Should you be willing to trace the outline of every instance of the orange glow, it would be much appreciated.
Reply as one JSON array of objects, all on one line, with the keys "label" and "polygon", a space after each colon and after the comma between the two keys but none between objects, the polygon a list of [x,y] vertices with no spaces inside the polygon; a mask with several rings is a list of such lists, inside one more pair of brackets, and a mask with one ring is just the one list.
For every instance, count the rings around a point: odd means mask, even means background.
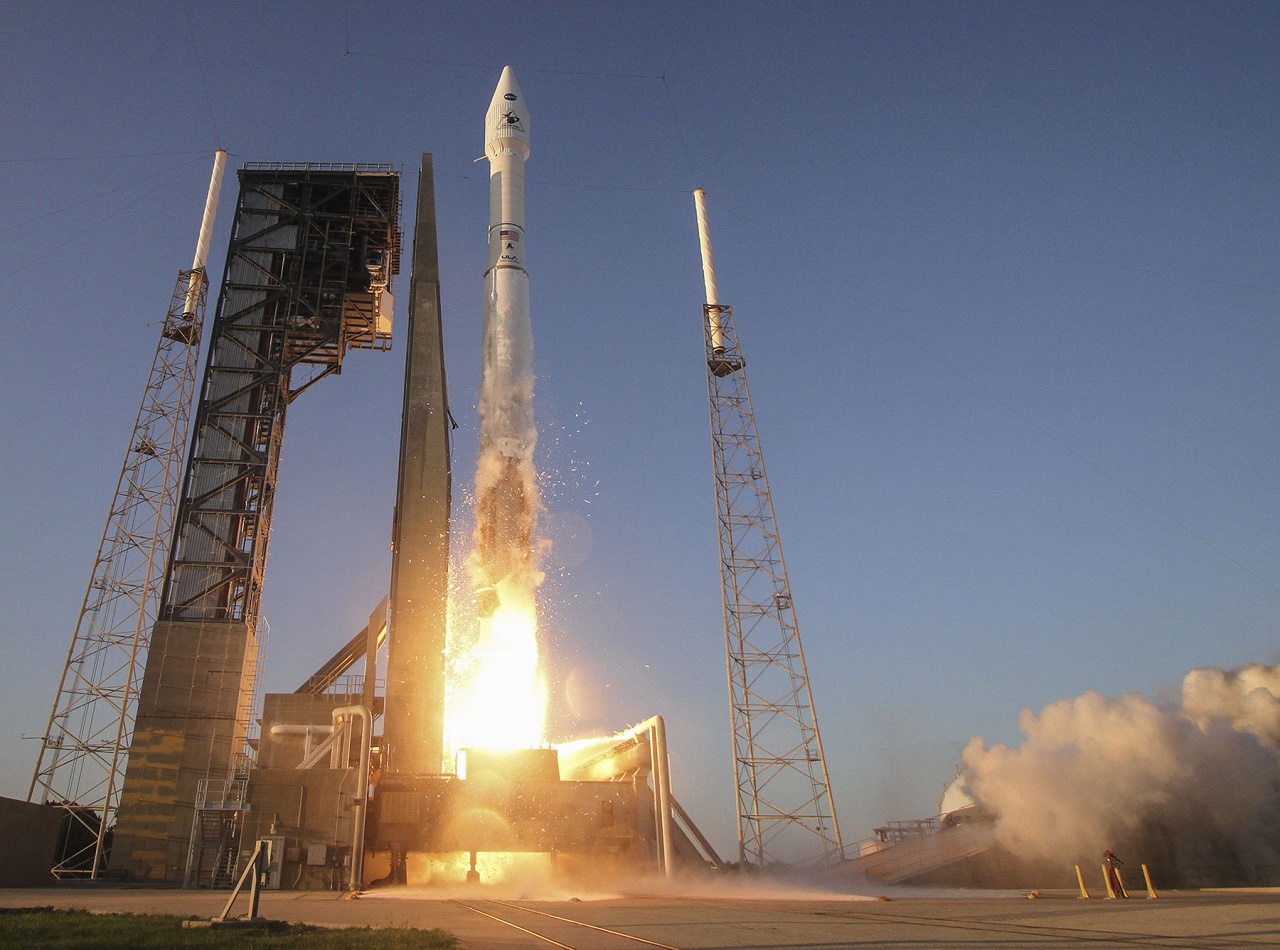
[{"label": "orange glow", "polygon": [[545,743],[546,685],[539,664],[537,637],[537,614],[533,591],[501,583],[498,591],[499,605],[488,618],[454,618],[469,630],[456,637],[451,629],[447,678],[446,748],[450,758],[465,747],[501,749],[537,747]]},{"label": "orange glow", "polygon": [[[552,875],[550,855],[538,853],[498,852],[482,852],[477,855],[476,870],[479,876],[479,882],[488,885],[507,883],[530,885],[547,881]],[[407,858],[407,876],[409,885],[448,885],[463,882],[470,867],[469,857],[466,853],[432,854],[409,852]],[[516,892],[512,897],[521,896]]]}]

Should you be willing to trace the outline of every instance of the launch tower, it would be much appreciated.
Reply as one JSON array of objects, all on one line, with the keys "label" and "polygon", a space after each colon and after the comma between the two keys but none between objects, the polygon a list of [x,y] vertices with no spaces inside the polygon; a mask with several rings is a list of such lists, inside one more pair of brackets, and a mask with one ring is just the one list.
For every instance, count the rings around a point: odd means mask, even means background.
[{"label": "launch tower", "polygon": [[244,805],[245,760],[257,656],[260,648],[259,610],[287,405],[320,379],[340,372],[348,349],[389,349],[392,305],[388,287],[399,266],[399,174],[388,165],[317,163],[249,163],[239,172],[240,188],[158,616],[145,669],[111,860],[112,867],[142,880],[178,881],[184,873],[198,789],[226,804],[225,826],[234,830],[236,807]]},{"label": "launch tower", "polygon": [[704,325],[736,785],[740,863],[762,869],[771,863],[812,856],[815,849],[829,859],[838,857],[842,849],[811,691],[747,382],[745,364],[737,338],[732,308],[719,302],[703,190],[695,194],[706,296]]},{"label": "launch tower", "polygon": [[159,600],[159,590],[169,545],[187,437],[204,320],[208,282],[205,268],[227,153],[217,151],[192,268],[180,272],[169,304],[104,531],[68,653],[27,799],[57,804],[64,809],[64,828],[51,872],[55,878],[97,878],[105,870],[109,831],[115,819],[138,699],[139,680]]}]

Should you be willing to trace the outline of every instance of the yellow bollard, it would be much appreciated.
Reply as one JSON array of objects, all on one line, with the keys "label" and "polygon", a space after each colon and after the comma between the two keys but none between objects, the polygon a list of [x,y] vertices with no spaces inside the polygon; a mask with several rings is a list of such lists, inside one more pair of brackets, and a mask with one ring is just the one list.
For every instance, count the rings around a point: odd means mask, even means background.
[{"label": "yellow bollard", "polygon": [[1085,885],[1082,874],[1081,869],[1079,865],[1075,865],[1075,869],[1079,885],[1080,892],[1079,899],[1089,899],[1090,897]]},{"label": "yellow bollard", "polygon": [[1113,887],[1107,867],[1104,864],[1101,869],[1108,900],[1109,899],[1116,899],[1117,896]]},{"label": "yellow bollard", "polygon": [[1147,895],[1149,899],[1157,899],[1158,896],[1153,886],[1150,874],[1147,865],[1143,864],[1141,866],[1147,889]]}]

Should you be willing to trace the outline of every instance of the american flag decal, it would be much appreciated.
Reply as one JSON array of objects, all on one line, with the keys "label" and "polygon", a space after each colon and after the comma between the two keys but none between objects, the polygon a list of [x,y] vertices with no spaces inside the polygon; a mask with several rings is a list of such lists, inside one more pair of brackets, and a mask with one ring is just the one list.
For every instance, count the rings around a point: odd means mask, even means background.
[{"label": "american flag decal", "polygon": [[500,231],[500,240],[509,241],[520,241],[520,235],[518,231],[504,229]]}]

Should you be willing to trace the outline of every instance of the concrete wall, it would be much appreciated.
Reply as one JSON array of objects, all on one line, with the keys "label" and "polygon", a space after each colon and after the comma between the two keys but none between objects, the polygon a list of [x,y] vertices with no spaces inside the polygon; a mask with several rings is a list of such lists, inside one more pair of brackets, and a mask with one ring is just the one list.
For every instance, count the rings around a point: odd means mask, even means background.
[{"label": "concrete wall", "polygon": [[27,887],[48,883],[64,813],[59,808],[0,797],[0,851],[3,855],[0,865],[0,887]]},{"label": "concrete wall", "polygon": [[353,801],[358,783],[355,769],[309,769],[259,768],[252,771],[249,788],[250,809],[243,817],[242,862],[258,838],[276,835],[286,839],[281,883],[285,889],[332,889],[344,887],[349,875],[348,864],[353,827]]},{"label": "concrete wall", "polygon": [[260,768],[279,769],[295,769],[301,762],[308,747],[306,737],[301,735],[276,735],[273,731],[274,725],[319,727],[311,739],[310,748],[324,741],[332,727],[332,711],[339,707],[361,702],[360,695],[334,694],[268,694],[264,697],[261,735],[258,748],[257,764]]},{"label": "concrete wall", "polygon": [[[272,735],[275,724],[332,727],[332,709],[360,701],[358,696],[323,694],[267,694],[264,700],[263,727],[258,752],[258,766],[251,774],[248,799],[251,809],[244,815],[243,848],[246,854],[259,837],[282,836],[285,840],[281,878],[284,889],[323,890],[344,887],[349,875],[349,859],[353,828],[352,801],[358,786],[354,768],[330,769],[327,754],[318,768],[303,770],[296,769],[304,754],[305,738],[297,735]],[[312,744],[319,744],[327,735],[317,732]]]},{"label": "concrete wall", "polygon": [[181,883],[185,872],[198,783],[205,778],[220,781],[228,778],[234,755],[243,749],[245,727],[240,706],[251,690],[256,645],[244,623],[160,622],[155,625],[144,675],[111,858],[111,868],[139,881]]}]

